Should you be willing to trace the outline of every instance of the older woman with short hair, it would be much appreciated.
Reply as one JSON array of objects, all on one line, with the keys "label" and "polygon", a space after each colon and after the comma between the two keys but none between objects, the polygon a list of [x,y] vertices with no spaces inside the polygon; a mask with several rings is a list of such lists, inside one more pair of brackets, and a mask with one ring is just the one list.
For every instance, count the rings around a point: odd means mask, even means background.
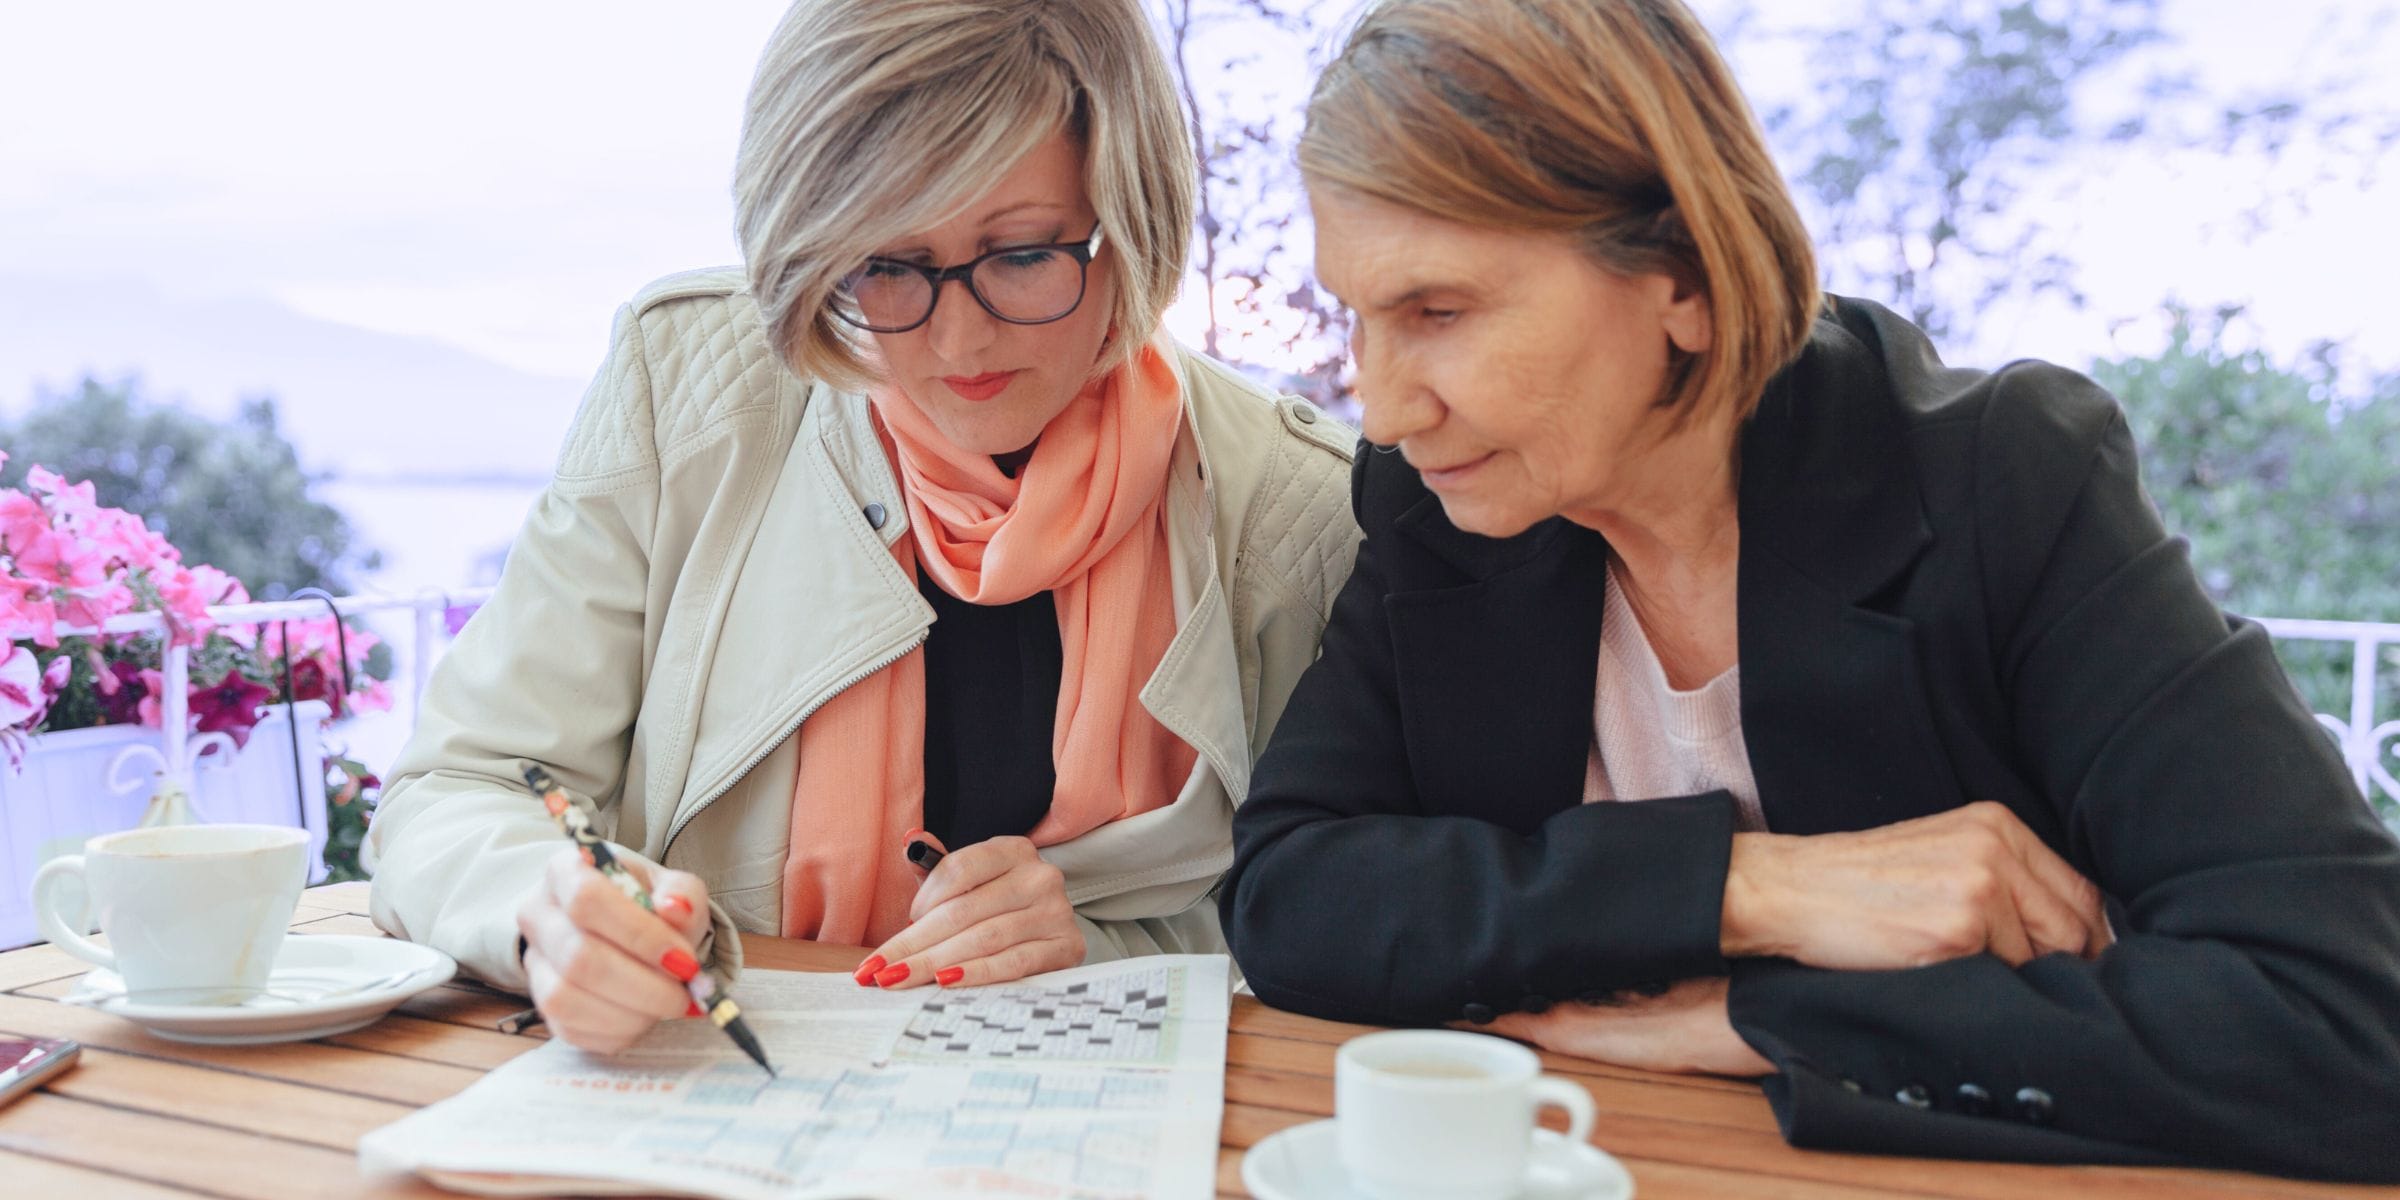
[{"label": "older woman with short hair", "polygon": [[[737,929],[868,947],[862,987],[971,986],[1120,955],[1223,947],[1209,893],[1229,860],[1232,802],[1306,663],[1358,536],[1340,496],[1352,435],[1302,402],[1269,394],[1158,332],[1187,260],[1195,183],[1191,142],[1164,62],[1136,0],[800,0],[772,37],[751,92],[734,197],[745,268],[669,277],[635,298],[497,589],[437,672],[372,830],[377,923],[449,951],[484,980],[529,991],[556,1031],[584,1048],[612,1052],[690,1007],[682,986],[708,957],[738,965]],[[529,760],[599,806],[601,826],[651,888],[658,914],[645,913],[588,867],[516,780]],[[920,840],[950,851],[927,876],[903,856]]]},{"label": "older woman with short hair", "polygon": [[1817,295],[1810,246],[1753,119],[1703,30],[1678,0],[1391,0],[1368,11],[1316,88],[1301,148],[1322,280],[1351,307],[1366,440],[1351,486],[1366,540],[1313,666],[1255,774],[1221,899],[1226,935],[1258,995],[1275,1005],[1352,1021],[1458,1022],[1615,1064],[1762,1077],[1788,1138],[1805,1147],[2055,1161],[2194,1162],[2336,1177],[2400,1180],[2400,848],[2369,813],[2254,624],[2217,611],[2142,492],[2127,426],[2110,396],[2076,373],[2031,361],[1988,372],[1944,368],[1923,334],[1878,305]]}]

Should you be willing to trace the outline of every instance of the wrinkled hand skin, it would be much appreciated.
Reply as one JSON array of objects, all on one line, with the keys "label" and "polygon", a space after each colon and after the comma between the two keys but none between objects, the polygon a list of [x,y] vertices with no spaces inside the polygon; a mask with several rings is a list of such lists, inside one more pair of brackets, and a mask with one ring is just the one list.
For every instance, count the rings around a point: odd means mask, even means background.
[{"label": "wrinkled hand skin", "polygon": [[1987,952],[2014,966],[2053,952],[2093,958],[2113,942],[2099,889],[2054,853],[2006,807],[1986,802],[1870,830],[1808,836],[1736,834],[1725,891],[1720,948],[1727,957],[1775,956],[1836,970],[1908,969]]},{"label": "wrinkled hand skin", "polygon": [[1624,994],[1604,1004],[1565,1003],[1538,1014],[1506,1013],[1487,1025],[1457,1024],[1453,1027],[1498,1034],[1551,1051],[1615,1065],[1656,1071],[1750,1077],[1772,1074],[1776,1069],[1733,1030],[1726,1004],[1728,982],[1723,976],[1687,979],[1656,995]]}]

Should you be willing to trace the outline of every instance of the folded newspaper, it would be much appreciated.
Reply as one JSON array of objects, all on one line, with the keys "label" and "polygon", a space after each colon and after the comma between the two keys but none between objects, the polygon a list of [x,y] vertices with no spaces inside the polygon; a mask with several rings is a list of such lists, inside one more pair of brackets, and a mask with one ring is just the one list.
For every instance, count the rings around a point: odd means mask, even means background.
[{"label": "folded newspaper", "polygon": [[1075,968],[999,986],[890,992],[859,988],[848,975],[748,970],[735,991],[778,1071],[771,1079],[703,1020],[667,1022],[622,1055],[592,1056],[556,1040],[511,1061],[462,1093],[369,1134],[358,1147],[363,1169],[371,1174],[414,1172],[448,1188],[497,1195],[638,1193],[765,1200],[868,1197],[1026,1197],[1089,1200],[1213,1197],[1222,1109],[1230,972],[1223,956],[1157,956]]}]

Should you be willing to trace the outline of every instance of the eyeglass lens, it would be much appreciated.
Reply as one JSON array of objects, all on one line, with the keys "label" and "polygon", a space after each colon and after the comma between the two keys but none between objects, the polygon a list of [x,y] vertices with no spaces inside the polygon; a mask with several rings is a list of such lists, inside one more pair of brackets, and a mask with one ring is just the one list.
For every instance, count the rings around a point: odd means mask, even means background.
[{"label": "eyeglass lens", "polygon": [[[977,260],[968,277],[967,284],[984,306],[1002,319],[1022,323],[1039,323],[1064,317],[1080,303],[1084,287],[1084,265],[1065,251],[1041,246],[996,253]],[[873,259],[846,279],[842,290],[861,323],[874,330],[899,330],[919,324],[928,317],[937,300],[934,286],[924,273],[903,264]]]}]

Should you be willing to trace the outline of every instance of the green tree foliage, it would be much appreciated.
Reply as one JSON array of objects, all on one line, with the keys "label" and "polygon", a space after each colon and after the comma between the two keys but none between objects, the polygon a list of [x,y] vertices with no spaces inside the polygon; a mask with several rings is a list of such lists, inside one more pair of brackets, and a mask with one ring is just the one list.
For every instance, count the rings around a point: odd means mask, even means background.
[{"label": "green tree foliage", "polygon": [[2194,557],[2212,594],[2229,609],[2254,615],[2400,622],[2400,378],[2387,378],[2361,399],[2341,400],[2337,369],[2329,358],[2284,366],[2259,351],[2228,349],[2226,332],[2237,312],[2224,310],[2202,321],[2178,311],[2166,346],[2157,356],[2107,359],[2094,365],[2094,376],[2120,398],[2142,450],[2146,480],[2169,525],[2192,540]]},{"label": "green tree foliage", "polygon": [[[2157,355],[2103,360],[2092,367],[2095,378],[2120,398],[2141,452],[2145,483],[2170,530],[2190,539],[2194,566],[2213,597],[2228,610],[2250,616],[2400,622],[2400,375],[2385,377],[2360,394],[2343,386],[2336,358],[2327,350],[2296,364],[2277,363],[2261,351],[2228,346],[2240,312],[2230,308],[2201,316],[2176,309],[2167,344]],[[2350,705],[2352,646],[2286,639],[2277,648],[2313,710],[2348,717]],[[2386,647],[2380,712],[2400,712],[2400,647]]]},{"label": "green tree foliage", "polygon": [[21,421],[0,429],[0,445],[11,457],[0,471],[0,486],[21,486],[26,470],[38,463],[73,481],[92,480],[99,502],[133,512],[177,546],[187,563],[207,563],[237,578],[259,599],[274,599],[311,585],[344,595],[354,571],[375,569],[380,556],[359,546],[344,515],[308,494],[317,479],[300,466],[295,451],[278,430],[275,403],[266,397],[247,400],[233,421],[221,423],[143,398],[132,381],[109,385],[87,378],[74,390],[41,397]]},{"label": "green tree foliage", "polygon": [[[2262,172],[2243,224],[2253,230],[2335,175],[2366,176],[2400,137],[2400,114],[2376,109],[2353,93],[2385,38],[2376,17],[2361,10],[2356,29],[2328,30],[2274,89],[2239,91],[2205,79],[2162,22],[2163,0],[1862,0],[1819,25],[1782,30],[1806,65],[1806,90],[1781,106],[1761,101],[1775,150],[1805,207],[1834,287],[1889,304],[1943,342],[1998,301],[2048,295],[2081,304],[2068,238],[2054,214],[2092,199],[2086,190],[2125,155],[2201,150],[2278,162],[2288,148],[2308,147],[2319,170]],[[1754,31],[1761,10],[1750,7],[1727,23],[1733,57],[1779,35]]]}]

